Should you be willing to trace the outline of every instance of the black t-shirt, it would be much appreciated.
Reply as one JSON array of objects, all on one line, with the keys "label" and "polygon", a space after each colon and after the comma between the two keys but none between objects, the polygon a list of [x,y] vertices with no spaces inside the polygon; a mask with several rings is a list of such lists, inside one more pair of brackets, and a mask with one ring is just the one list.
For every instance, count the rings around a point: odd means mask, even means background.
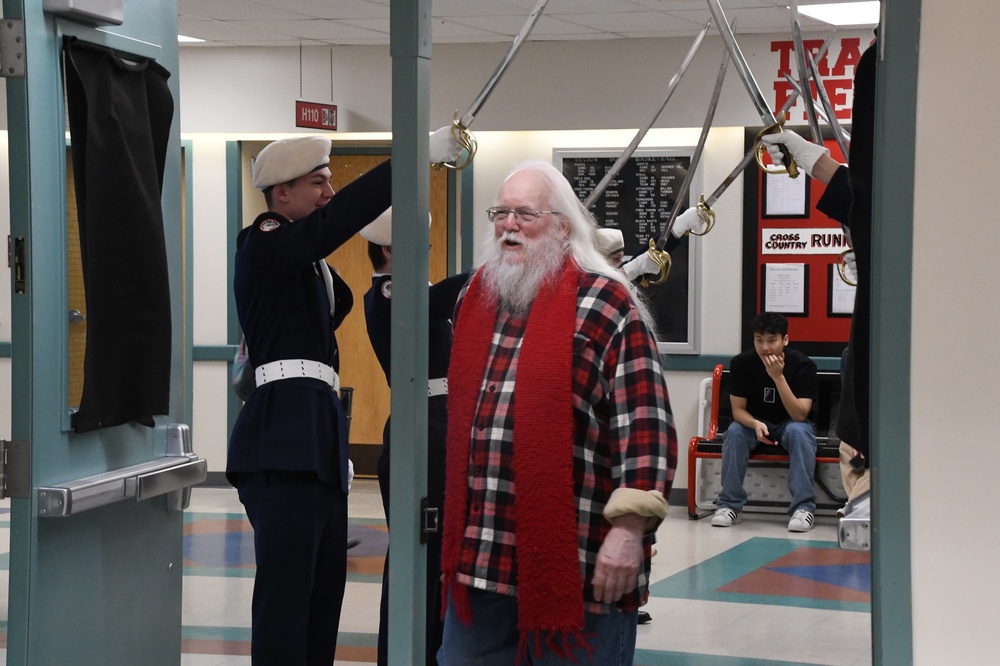
[{"label": "black t-shirt", "polygon": [[[774,382],[768,374],[765,365],[753,348],[734,357],[730,364],[730,395],[747,399],[747,411],[756,419],[776,425],[790,418],[779,396]],[[815,363],[806,355],[787,346],[784,350],[784,366],[783,375],[796,398],[810,398],[815,403],[818,397],[817,369]]]}]

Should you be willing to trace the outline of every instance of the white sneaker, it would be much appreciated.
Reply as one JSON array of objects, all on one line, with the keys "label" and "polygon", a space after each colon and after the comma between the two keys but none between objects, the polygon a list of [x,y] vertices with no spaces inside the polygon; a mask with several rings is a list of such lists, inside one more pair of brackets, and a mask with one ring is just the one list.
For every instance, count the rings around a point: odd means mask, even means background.
[{"label": "white sneaker", "polygon": [[721,507],[716,510],[711,522],[712,526],[723,527],[729,527],[742,521],[741,514],[728,507]]},{"label": "white sneaker", "polygon": [[814,523],[814,515],[810,511],[803,509],[799,509],[794,512],[788,524],[788,531],[795,532],[806,532],[812,530]]}]

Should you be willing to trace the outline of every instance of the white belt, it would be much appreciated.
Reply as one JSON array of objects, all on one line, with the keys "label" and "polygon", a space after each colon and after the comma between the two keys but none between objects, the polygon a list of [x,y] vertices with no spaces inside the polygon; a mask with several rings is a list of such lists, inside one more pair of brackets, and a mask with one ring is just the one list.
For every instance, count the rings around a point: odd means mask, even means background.
[{"label": "white belt", "polygon": [[429,379],[428,384],[429,392],[427,397],[431,397],[448,394],[448,382],[447,377]]},{"label": "white belt", "polygon": [[334,391],[339,393],[340,383],[339,376],[331,366],[316,361],[303,359],[286,359],[267,363],[257,367],[255,371],[256,386],[260,387],[270,382],[294,378],[310,378],[319,379],[331,386]]}]

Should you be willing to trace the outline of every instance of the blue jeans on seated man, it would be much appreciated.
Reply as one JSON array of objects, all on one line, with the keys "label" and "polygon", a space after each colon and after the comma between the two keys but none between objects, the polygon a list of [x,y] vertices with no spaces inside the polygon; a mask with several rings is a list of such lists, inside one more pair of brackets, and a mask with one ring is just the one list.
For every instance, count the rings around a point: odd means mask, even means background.
[{"label": "blue jeans on seated man", "polygon": [[[769,432],[769,439],[776,442],[788,453],[790,461],[788,484],[793,499],[787,513],[792,514],[795,510],[804,509],[814,514],[815,508],[815,492],[813,483],[817,445],[812,423],[787,420],[777,425],[764,422]],[[758,441],[754,430],[734,421],[723,435],[722,468],[722,489],[717,500],[717,507],[728,507],[739,513],[749,498],[744,486],[744,479],[748,467],[750,454],[759,447],[766,450],[776,448]]]},{"label": "blue jeans on seated man", "polygon": [[[517,597],[470,588],[468,592],[472,618],[468,626],[454,614],[454,603],[449,602],[445,618],[443,641],[437,656],[439,666],[513,666],[517,661],[520,634],[518,628]],[[605,615],[586,613],[583,633],[592,649],[589,660],[583,648],[579,648],[567,658],[562,658],[545,648],[537,658],[532,645],[529,661],[530,666],[553,666],[565,664],[575,664],[579,666],[629,666],[633,663],[637,632],[637,610],[623,611],[613,610]]]}]

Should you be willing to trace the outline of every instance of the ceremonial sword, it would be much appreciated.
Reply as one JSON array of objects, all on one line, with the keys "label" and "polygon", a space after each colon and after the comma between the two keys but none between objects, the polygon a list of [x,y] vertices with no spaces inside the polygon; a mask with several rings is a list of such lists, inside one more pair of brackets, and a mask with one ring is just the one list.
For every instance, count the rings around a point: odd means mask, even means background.
[{"label": "ceremonial sword", "polygon": [[[815,104],[809,86],[810,73],[807,65],[801,30],[797,0],[790,0],[789,7],[791,16],[793,39],[797,70],[799,81],[803,88],[802,97],[811,134],[814,143],[822,146],[823,140],[818,121]],[[817,80],[817,88],[821,87]]]},{"label": "ceremonial sword", "polygon": [[539,0],[496,68],[480,92],[460,118],[456,111],[452,126],[452,134],[456,141],[465,148],[467,156],[464,160],[451,163],[434,164],[436,168],[462,169],[471,164],[475,155],[478,145],[474,137],[468,130],[474,119],[493,91],[501,78],[537,22],[549,0]]},{"label": "ceremonial sword", "polygon": [[849,157],[849,147],[848,143],[850,136],[843,128],[840,124],[837,118],[830,99],[822,80],[819,74],[817,65],[815,60],[811,54],[807,54],[808,63],[812,77],[816,84],[818,93],[827,118],[827,122],[832,129],[843,157],[847,161]]},{"label": "ceremonial sword", "polygon": [[[640,285],[644,287],[660,284],[666,280],[672,266],[672,261],[669,254],[662,249],[671,233],[680,209],[680,202],[687,197],[693,179],[693,175],[697,168],[712,124],[729,62],[729,55],[727,50],[723,50],[723,55],[711,99],[695,149],[690,159],[690,163],[682,183],[675,196],[675,202],[667,222],[663,228],[658,239],[650,239],[648,253],[654,262],[660,266],[660,276],[655,280],[651,281],[644,275]],[[711,229],[711,225],[703,232],[694,235],[706,235]]]},{"label": "ceremonial sword", "polygon": [[769,170],[763,161],[763,154],[767,149],[760,140],[761,135],[781,132],[783,121],[779,121],[771,111],[742,53],[731,28],[726,19],[719,0],[706,0],[720,34],[729,52],[735,66],[765,126],[755,141],[755,153],[759,167],[770,173],[786,173],[793,178],[797,177],[799,172],[797,167],[786,147],[779,145],[782,153],[785,170]]},{"label": "ceremonial sword", "polygon": [[614,177],[619,173],[661,113],[669,100],[707,33],[711,24],[709,20],[696,37],[678,68],[674,73],[668,83],[667,90],[662,102],[656,112],[644,126],[640,128],[632,140],[591,193],[583,201],[584,208],[589,208],[603,193]]},{"label": "ceremonial sword", "polygon": [[[697,205],[699,215],[706,224],[714,224],[715,214],[711,207],[740,175],[746,167],[754,158],[757,150],[756,146],[745,154],[740,162],[711,194],[707,198],[703,195]],[[799,95],[797,89],[793,87],[793,91],[779,110],[776,116],[783,117],[794,104]],[[835,30],[827,39],[817,53],[817,58],[821,59],[826,53],[836,34]]]}]

